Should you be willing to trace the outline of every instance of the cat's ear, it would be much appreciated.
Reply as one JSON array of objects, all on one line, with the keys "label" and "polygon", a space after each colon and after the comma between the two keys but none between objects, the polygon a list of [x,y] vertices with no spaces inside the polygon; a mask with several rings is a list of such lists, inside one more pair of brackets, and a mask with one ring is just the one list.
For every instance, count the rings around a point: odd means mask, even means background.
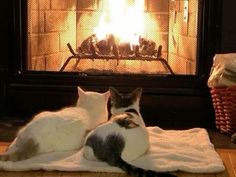
[{"label": "cat's ear", "polygon": [[110,96],[110,90],[106,91],[108,92],[103,93],[103,95],[107,100]]},{"label": "cat's ear", "polygon": [[77,87],[78,93],[78,94],[80,97],[84,95],[85,95],[85,91],[80,87]]},{"label": "cat's ear", "polygon": [[131,94],[133,99],[136,99],[134,98],[139,99],[140,99],[142,94],[142,88],[140,87],[138,88],[136,88]]},{"label": "cat's ear", "polygon": [[118,89],[117,91],[114,87],[109,87],[110,94],[111,100],[112,100],[116,99],[119,95]]}]

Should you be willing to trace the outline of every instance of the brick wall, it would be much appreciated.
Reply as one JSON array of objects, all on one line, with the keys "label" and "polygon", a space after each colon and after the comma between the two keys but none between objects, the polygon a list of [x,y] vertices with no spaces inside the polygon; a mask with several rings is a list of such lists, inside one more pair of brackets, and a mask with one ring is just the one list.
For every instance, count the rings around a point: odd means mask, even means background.
[{"label": "brick wall", "polygon": [[198,28],[197,22],[198,4],[198,0],[188,0],[188,19],[185,23],[184,18],[184,0],[179,0],[174,1],[170,0],[170,8],[169,15],[170,13],[169,26],[169,51],[168,62],[174,71],[179,74],[195,74],[196,70],[196,63],[197,33],[197,26]]},{"label": "brick wall", "polygon": [[76,4],[76,0],[69,0],[65,1],[57,0],[31,0],[29,2],[28,15],[29,13],[28,38],[29,48],[28,53],[29,57],[28,58],[28,69],[32,70],[51,71],[58,71],[59,69],[67,58],[69,53],[65,43],[70,42],[74,47],[76,44]]}]

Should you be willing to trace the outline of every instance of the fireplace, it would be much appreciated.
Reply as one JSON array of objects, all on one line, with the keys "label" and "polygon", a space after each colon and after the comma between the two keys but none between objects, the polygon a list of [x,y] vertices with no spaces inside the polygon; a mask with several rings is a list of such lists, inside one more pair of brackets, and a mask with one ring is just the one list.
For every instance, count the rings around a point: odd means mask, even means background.
[{"label": "fireplace", "polygon": [[77,0],[72,0],[63,2],[56,0],[42,1],[28,0],[28,43],[27,70],[38,71],[53,71],[76,72],[88,74],[142,74],[146,75],[155,74],[170,74],[195,75],[197,71],[198,36],[200,32],[200,24],[202,1],[198,0],[124,0],[117,1],[109,0]]},{"label": "fireplace", "polygon": [[[6,81],[4,88],[4,115],[20,120],[26,120],[36,113],[42,110],[53,110],[74,104],[77,98],[76,86],[80,85],[83,89],[104,91],[110,86],[117,87],[120,91],[127,92],[136,87],[143,87],[143,94],[140,107],[145,120],[150,125],[158,124],[168,127],[204,126],[213,124],[213,109],[209,92],[206,83],[210,69],[213,55],[215,54],[219,28],[218,17],[221,7],[219,2],[215,0],[121,0],[117,2],[112,0],[12,0],[8,2],[13,17],[10,21],[10,38],[12,42],[9,46],[10,50],[7,73],[4,77]],[[111,2],[118,3],[113,7]],[[116,24],[116,17],[119,22],[117,27]]]}]

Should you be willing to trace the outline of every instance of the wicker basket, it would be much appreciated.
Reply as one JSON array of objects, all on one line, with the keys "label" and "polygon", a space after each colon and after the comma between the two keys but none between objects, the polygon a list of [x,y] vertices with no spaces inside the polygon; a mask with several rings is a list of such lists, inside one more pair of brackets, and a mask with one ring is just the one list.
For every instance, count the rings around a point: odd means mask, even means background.
[{"label": "wicker basket", "polygon": [[215,116],[216,128],[220,130],[223,133],[231,134],[236,132],[236,86],[230,86],[232,87],[216,88],[212,88],[211,91],[211,95],[215,112]]}]

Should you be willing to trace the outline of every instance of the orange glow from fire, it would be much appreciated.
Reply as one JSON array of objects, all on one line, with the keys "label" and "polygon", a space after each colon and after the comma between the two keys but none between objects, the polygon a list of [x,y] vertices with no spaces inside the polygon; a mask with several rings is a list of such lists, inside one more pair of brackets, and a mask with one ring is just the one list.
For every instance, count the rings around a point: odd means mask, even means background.
[{"label": "orange glow from fire", "polygon": [[113,0],[108,0],[108,10],[101,15],[100,20],[98,26],[94,29],[94,33],[95,33],[99,40],[104,39],[107,35],[112,34],[119,38],[120,43],[121,42],[128,42],[132,44],[137,45],[138,43],[139,36],[143,36],[144,30],[144,0],[134,0],[130,1],[124,0],[119,0],[115,1]]}]

